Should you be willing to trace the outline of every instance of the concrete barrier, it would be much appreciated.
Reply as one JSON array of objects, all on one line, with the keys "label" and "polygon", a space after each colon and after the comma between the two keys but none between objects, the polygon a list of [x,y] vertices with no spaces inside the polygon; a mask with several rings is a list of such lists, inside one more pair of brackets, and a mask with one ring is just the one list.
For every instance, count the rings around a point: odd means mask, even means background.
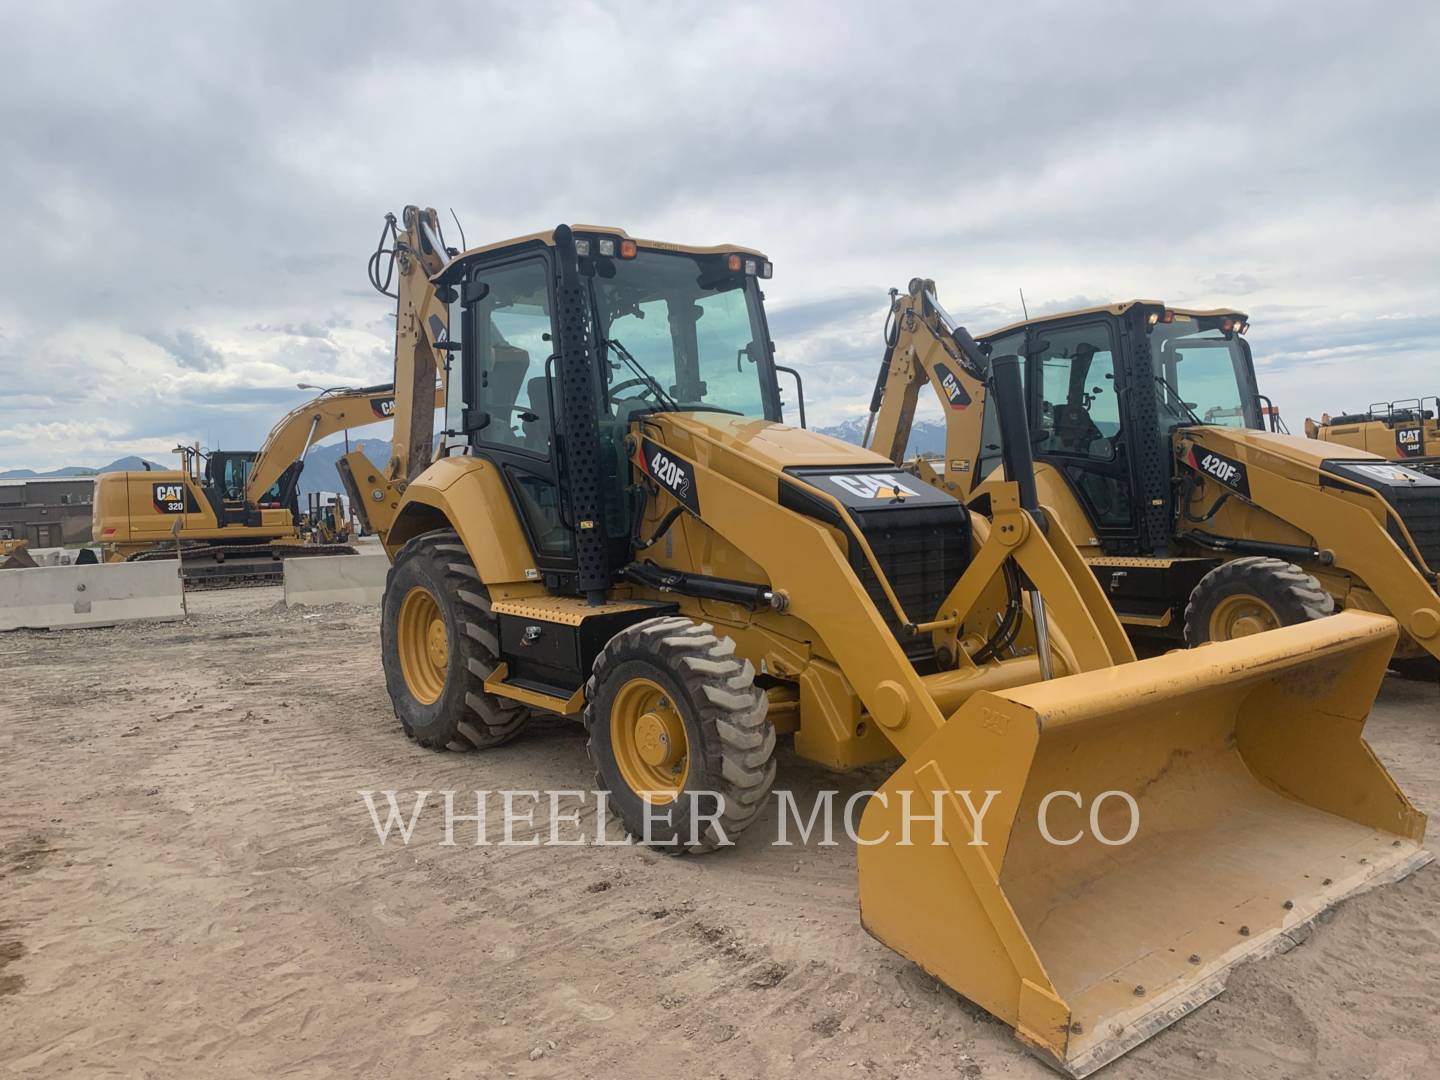
[{"label": "concrete barrier", "polygon": [[361,605],[378,604],[381,600],[390,563],[384,552],[376,554],[292,557],[283,561],[285,604],[289,606],[343,603]]},{"label": "concrete barrier", "polygon": [[172,621],[184,618],[182,584],[175,561],[148,562],[28,568],[0,571],[0,631],[28,628],[53,629],[107,626],[139,620]]}]

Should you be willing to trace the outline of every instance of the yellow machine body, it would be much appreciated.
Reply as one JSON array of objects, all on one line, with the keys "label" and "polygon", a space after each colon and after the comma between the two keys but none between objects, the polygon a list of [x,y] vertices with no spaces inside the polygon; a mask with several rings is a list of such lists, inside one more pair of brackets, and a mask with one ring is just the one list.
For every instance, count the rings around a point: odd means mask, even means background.
[{"label": "yellow machine body", "polygon": [[1319,422],[1306,418],[1304,429],[1307,437],[1332,443],[1391,459],[1417,463],[1417,458],[1433,471],[1437,467],[1428,459],[1440,459],[1440,398],[1430,397],[1372,404],[1367,413],[1331,415],[1323,414]]},{"label": "yellow machine body", "polygon": [[[1113,441],[1124,439],[1120,463],[1152,460],[1161,477],[1150,491],[1132,490],[1136,517],[1146,519],[1149,504],[1173,503],[1146,537],[1138,528],[1128,550],[1111,541],[1082,493],[1063,455],[1043,456],[1034,469],[1041,500],[1076,543],[1130,628],[1143,635],[1178,636],[1192,580],[1146,597],[1144,609],[1123,603],[1127,581],[1207,559],[1213,566],[1248,554],[1276,555],[1315,579],[1338,608],[1389,614],[1400,624],[1395,658],[1440,657],[1440,480],[1345,440],[1320,441],[1244,425],[1238,409],[1159,432],[1133,416]],[[918,278],[896,302],[897,334],[877,388],[870,445],[895,463],[902,461],[922,386],[930,385],[944,411],[946,451],[938,461],[920,460],[911,466],[923,479],[968,501],[985,497],[1001,480],[988,423],[985,381],[956,363],[956,348],[939,325],[933,283]],[[1111,319],[1136,347],[1145,326],[1163,317],[1177,325],[1225,324],[1231,337],[1248,324],[1240,312],[1168,308],[1157,301],[1135,301],[1038,318],[985,334],[981,342],[1017,341],[1026,331],[1044,347],[1078,325],[1098,328]],[[1051,403],[1044,400],[1041,421],[1059,431],[1075,413],[1050,415]],[[1114,399],[1114,386],[1086,386],[1085,401]],[[1257,392],[1256,422],[1276,415]],[[1149,454],[1148,441],[1164,447],[1164,457]],[[1253,382],[1253,368],[1246,363],[1240,380]],[[1044,396],[1062,396],[1065,388],[1045,387]]]},{"label": "yellow machine body", "polygon": [[[1363,743],[1362,730],[1397,635],[1393,619],[1356,611],[1234,642],[1139,661],[1102,590],[1053,508],[1026,508],[1020,484],[996,483],[983,515],[927,489],[876,453],[771,419],[673,407],[624,418],[601,413],[624,448],[622,482],[649,492],[634,524],[633,562],[592,595],[562,587],[532,546],[522,504],[483,441],[435,461],[406,481],[382,540],[394,563],[382,620],[388,686],[407,727],[439,694],[432,681],[459,648],[446,626],[486,647],[449,677],[473,677],[472,720],[506,708],[585,717],[591,726],[616,722],[595,712],[595,678],[552,691],[512,672],[531,646],[665,605],[654,634],[714,633],[716,660],[689,660],[696,670],[737,671],[729,656],[764,676],[763,718],[807,759],[838,770],[890,759],[900,763],[860,818],[860,914],[867,930],[1008,1024],[1039,1054],[1071,1075],[1084,1076],[1216,994],[1235,962],[1278,949],[1334,901],[1423,865],[1424,820]],[[907,571],[869,515],[911,501],[955,508],[973,537],[963,569],[932,610],[907,610],[897,586]],[[991,655],[982,647],[1007,608],[1010,572],[1018,572],[1020,633]],[[397,584],[424,552],[457,583],[452,590]],[[754,587],[750,602],[699,594],[700,581]],[[652,692],[642,720],[654,731],[675,732]],[[1132,843],[1105,844],[1127,832],[1131,806],[1138,818]],[[720,703],[737,694],[734,681],[708,689]],[[935,649],[922,665],[906,649],[919,641]],[[441,617],[451,603],[470,613],[447,624]],[[978,808],[994,794],[978,825],[965,799]]]},{"label": "yellow machine body", "polygon": [[[391,384],[362,388],[329,390],[290,411],[275,424],[258,452],[203,452],[197,447],[178,447],[181,469],[107,473],[97,477],[92,530],[94,540],[102,545],[106,561],[122,561],[180,543],[189,546],[234,545],[281,548],[302,544],[344,543],[339,534],[349,530],[331,512],[328,528],[302,528],[295,489],[307,450],[319,440],[350,429],[392,420],[397,396]],[[436,393],[443,407],[442,389]]]},{"label": "yellow machine body", "polygon": [[187,543],[229,542],[241,531],[245,540],[267,542],[301,542],[295,521],[289,508],[258,509],[259,524],[248,526],[222,526],[199,480],[189,472],[177,470],[155,470],[146,472],[121,472],[98,475],[93,507],[92,532],[95,542],[102,544],[106,561],[122,561],[136,554],[181,541]]}]

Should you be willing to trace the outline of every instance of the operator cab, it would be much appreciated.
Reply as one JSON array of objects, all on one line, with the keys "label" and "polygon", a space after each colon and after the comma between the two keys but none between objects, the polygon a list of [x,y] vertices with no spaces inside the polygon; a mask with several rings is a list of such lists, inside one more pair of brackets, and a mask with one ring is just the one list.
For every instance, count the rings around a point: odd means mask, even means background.
[{"label": "operator cab", "polygon": [[[1103,551],[1110,554],[1148,553],[1168,543],[1174,465],[1170,437],[1177,428],[1198,424],[1261,429],[1266,413],[1256,384],[1251,353],[1243,335],[1249,326],[1245,315],[1230,310],[1179,310],[1155,301],[1133,301],[1040,318],[994,331],[978,339],[991,355],[1022,355],[1027,407],[1036,457],[1063,478],[1084,507]],[[993,410],[986,410],[978,480],[1000,463],[999,432]]]},{"label": "operator cab", "polygon": [[[451,299],[449,338],[459,342],[459,392],[447,395],[445,452],[481,456],[499,467],[542,571],[563,574],[576,568],[577,489],[586,484],[599,500],[598,524],[614,565],[626,560],[634,513],[626,437],[649,413],[715,411],[779,422],[783,411],[759,281],[771,276],[771,264],[760,252],[738,247],[698,248],[633,239],[617,228],[563,227],[459,254],[435,280]],[[591,415],[596,447],[592,466],[585,432]],[[567,400],[567,390],[589,401]]]}]

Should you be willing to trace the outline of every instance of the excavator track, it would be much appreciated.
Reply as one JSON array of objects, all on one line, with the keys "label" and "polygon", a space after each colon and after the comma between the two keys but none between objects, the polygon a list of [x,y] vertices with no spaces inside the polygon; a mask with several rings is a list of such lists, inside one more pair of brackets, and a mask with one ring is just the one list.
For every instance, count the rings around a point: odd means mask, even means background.
[{"label": "excavator track", "polygon": [[[270,545],[233,544],[184,546],[181,550],[183,587],[190,590],[254,587],[278,584],[283,582],[283,560],[290,558],[356,554],[355,548],[345,544],[301,545]],[[127,561],[152,561],[176,558],[176,551],[157,549],[132,555]]]}]

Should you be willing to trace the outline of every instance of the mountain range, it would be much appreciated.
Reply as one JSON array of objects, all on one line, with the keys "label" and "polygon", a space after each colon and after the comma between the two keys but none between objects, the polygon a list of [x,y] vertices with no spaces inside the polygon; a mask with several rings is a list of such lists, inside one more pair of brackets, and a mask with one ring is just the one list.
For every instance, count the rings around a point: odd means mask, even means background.
[{"label": "mountain range", "polygon": [[[140,456],[128,455],[117,459],[105,465],[98,467],[67,466],[44,472],[28,469],[13,469],[0,472],[0,479],[37,479],[93,475],[121,471],[139,471],[144,469],[146,462]],[[167,467],[150,461],[151,469],[161,469]]]}]

